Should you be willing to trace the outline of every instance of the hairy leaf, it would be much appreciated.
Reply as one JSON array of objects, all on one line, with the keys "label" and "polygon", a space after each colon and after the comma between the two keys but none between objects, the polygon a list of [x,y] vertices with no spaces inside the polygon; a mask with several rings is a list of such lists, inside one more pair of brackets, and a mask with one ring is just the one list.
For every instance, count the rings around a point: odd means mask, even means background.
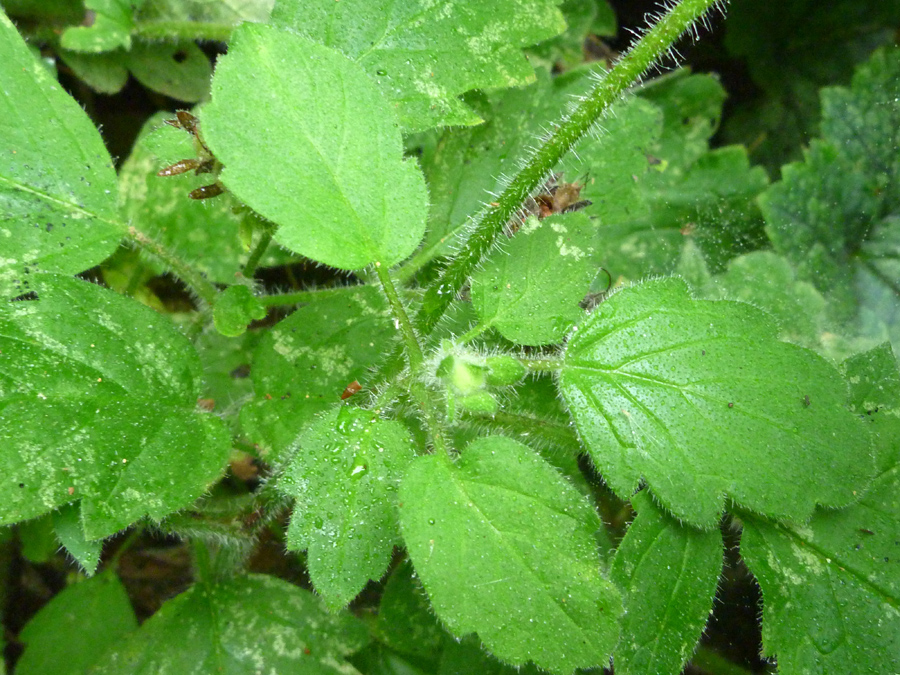
[{"label": "hairy leaf", "polygon": [[290,28],[343,53],[360,65],[398,111],[399,118],[406,131],[417,131],[437,126],[478,124],[480,118],[456,97],[472,89],[495,89],[525,85],[534,78],[533,70],[522,53],[522,48],[558,34],[565,29],[565,22],[556,7],[558,0],[489,0],[478,2],[429,2],[425,0],[401,0],[392,2],[361,0],[344,0],[336,5],[330,0],[279,0],[272,17],[275,24]]},{"label": "hairy leaf", "polygon": [[425,230],[427,195],[424,180],[414,160],[403,160],[400,131],[390,106],[362,69],[338,52],[295,34],[256,24],[243,24],[235,31],[227,56],[219,60],[213,83],[213,101],[201,111],[205,136],[213,152],[226,166],[220,177],[226,186],[261,215],[280,225],[274,239],[289,249],[323,263],[343,269],[358,269],[376,261],[391,267],[416,249]]},{"label": "hairy leaf", "polygon": [[488,436],[469,445],[455,465],[445,457],[430,455],[415,459],[401,485],[401,527],[410,555],[438,616],[458,637],[476,631],[489,650],[499,658],[516,666],[528,661],[559,674],[578,668],[606,664],[617,637],[621,603],[616,589],[601,575],[595,533],[603,526],[590,504],[549,465],[529,448],[508,438]]},{"label": "hairy leaf", "polygon": [[119,644],[138,625],[125,589],[114,572],[109,571],[88,580],[71,585],[58,594],[33,617],[20,633],[19,638],[25,645],[25,652],[16,665],[16,672],[22,675],[82,675],[93,665],[104,651]]},{"label": "hairy leaf", "polygon": [[197,585],[168,602],[135,633],[106,653],[89,675],[157,675],[168,672],[184,675],[205,675],[222,671],[231,675],[256,675],[261,672],[298,673],[313,675],[352,675],[359,672],[343,659],[365,645],[368,640],[364,626],[348,613],[329,615],[311,593],[275,577],[262,575],[248,575],[214,585]]},{"label": "hairy leaf", "polygon": [[596,228],[585,214],[573,213],[560,216],[553,216],[540,221],[533,217],[527,220],[506,247],[495,252],[472,277],[471,288],[472,302],[482,322],[497,329],[504,337],[520,344],[531,345],[551,344],[561,341],[565,334],[584,313],[579,306],[598,270],[594,247]]},{"label": "hairy leaf", "polygon": [[359,286],[326,291],[312,303],[296,311],[265,334],[254,354],[251,370],[256,398],[245,406],[241,414],[242,427],[253,441],[261,444],[267,460],[271,461],[278,457],[315,415],[338,403],[346,387],[354,381],[366,382],[367,369],[374,365],[383,354],[385,343],[392,339],[396,331],[389,318],[386,303],[375,287]]},{"label": "hairy leaf", "polygon": [[6,16],[0,12],[0,61],[5,65],[0,71],[0,134],[4,148],[0,170],[0,292],[5,298],[32,291],[27,275],[39,270],[77,273],[98,263],[115,251],[123,229],[116,221],[116,175],[109,155],[96,129],[78,103],[69,97],[33,56]]},{"label": "hairy leaf", "polygon": [[599,306],[568,343],[559,384],[582,438],[606,482],[623,498],[628,498],[643,478],[666,508],[693,525],[710,528],[718,522],[726,496],[755,511],[775,517],[807,518],[817,503],[830,506],[849,505],[875,473],[870,440],[864,428],[845,406],[846,387],[833,367],[811,351],[776,340],[777,327],[765,313],[743,303],[693,300],[681,279],[652,281],[623,290]]},{"label": "hairy leaf", "polygon": [[81,510],[77,504],[68,504],[52,514],[54,530],[59,541],[66,550],[79,564],[87,576],[91,576],[96,572],[102,551],[102,540],[90,540],[85,537],[81,523]]},{"label": "hairy leaf", "polygon": [[231,444],[219,419],[197,412],[195,403],[200,393],[200,362],[191,346],[163,317],[133,301],[83,281],[44,274],[34,285],[41,299],[0,305],[0,348],[5,356],[0,374],[0,446],[0,469],[5,487],[0,493],[0,522],[9,523],[46,513],[80,499],[85,537],[92,540],[111,535],[144,515],[158,519],[193,502],[220,473]]},{"label": "hairy leaf", "polygon": [[287,549],[308,551],[307,563],[313,584],[330,609],[339,609],[347,605],[370,580],[378,581],[387,569],[395,543],[399,538],[396,508],[397,488],[406,466],[415,455],[409,432],[399,422],[380,419],[368,411],[342,406],[324,414],[300,435],[295,444],[293,457],[279,484],[280,489],[297,499],[287,534]]},{"label": "hairy leaf", "polygon": [[723,543],[719,530],[703,532],[678,523],[655,505],[645,490],[632,497],[632,503],[638,514],[616,552],[610,572],[611,580],[624,590],[625,613],[622,624],[622,635],[614,653],[615,671],[621,675],[644,673],[648,675],[680,672],[693,652],[712,609],[712,604],[723,562]]}]

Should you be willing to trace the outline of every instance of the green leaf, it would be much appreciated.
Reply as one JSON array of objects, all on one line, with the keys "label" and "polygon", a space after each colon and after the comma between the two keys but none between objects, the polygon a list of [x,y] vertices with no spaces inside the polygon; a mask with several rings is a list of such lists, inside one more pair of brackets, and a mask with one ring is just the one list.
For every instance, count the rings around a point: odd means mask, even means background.
[{"label": "green leaf", "polygon": [[55,555],[60,545],[53,524],[52,514],[47,514],[41,517],[21,523],[17,527],[23,557],[29,561],[38,564],[47,563]]},{"label": "green leaf", "polygon": [[200,362],[190,344],[159,314],[135,302],[94,285],[70,278],[42,274],[34,286],[41,300],[10,303],[0,307],[0,346],[5,360],[0,375],[0,444],[5,450],[0,457],[0,470],[6,487],[0,492],[0,523],[11,523],[48,512],[80,499],[85,537],[94,540],[113,534],[145,515],[158,519],[193,502],[220,475],[231,444],[220,420],[197,411],[195,403],[200,393]]},{"label": "green leaf", "polygon": [[544,672],[531,664],[518,667],[511,667],[502,663],[486,652],[475,635],[471,635],[459,640],[446,640],[437,675],[540,675]]},{"label": "green leaf", "polygon": [[583,441],[607,483],[621,498],[628,498],[643,478],[665,507],[689,523],[708,529],[717,525],[726,496],[751,509],[769,516],[802,520],[810,515],[816,503],[833,507],[850,504],[870,480],[874,472],[869,435],[846,407],[846,387],[833,367],[811,351],[776,340],[777,326],[764,312],[738,302],[693,300],[682,280],[666,279],[629,287],[601,304],[568,342],[559,384]]},{"label": "green leaf", "polygon": [[849,358],[841,364],[842,373],[850,384],[850,398],[852,411],[862,417],[871,431],[875,442],[876,456],[879,473],[889,471],[892,465],[900,460],[900,389],[900,375],[896,359],[889,344],[885,343],[875,348]]},{"label": "green leaf", "polygon": [[526,446],[505,437],[488,437],[470,444],[455,465],[442,456],[428,455],[415,459],[401,485],[401,527],[410,555],[438,616],[458,637],[476,631],[489,650],[502,660],[517,666],[528,661],[557,673],[569,673],[575,668],[606,664],[617,638],[621,604],[617,591],[600,573],[595,533],[603,526],[591,505],[548,464]]},{"label": "green leaf", "polygon": [[370,579],[378,581],[387,569],[395,543],[399,538],[396,508],[396,496],[400,478],[415,452],[409,432],[399,422],[380,419],[370,412],[341,405],[324,414],[302,433],[295,444],[295,453],[279,484],[280,490],[297,499],[287,533],[288,550],[308,550],[307,563],[313,584],[329,608],[335,610],[345,607],[363,588]]},{"label": "green leaf", "polygon": [[63,63],[71,69],[77,77],[97,92],[109,95],[117,94],[126,85],[128,78],[128,71],[123,62],[124,57],[122,52],[108,52],[96,54],[76,52],[61,49],[58,54]]},{"label": "green leaf", "polygon": [[195,42],[181,42],[153,43],[140,41],[134,44],[125,59],[129,70],[139,82],[148,88],[173,98],[192,103],[208,98],[212,68],[209,58]]},{"label": "green leaf", "polygon": [[712,609],[712,604],[723,562],[723,541],[719,530],[703,532],[678,523],[655,505],[645,490],[632,497],[632,504],[638,514],[616,552],[610,572],[611,581],[624,590],[625,613],[622,624],[622,635],[614,653],[615,672],[623,675],[639,674],[679,673],[694,651]]},{"label": "green leaf", "polygon": [[22,630],[18,638],[26,645],[24,653],[16,665],[16,672],[22,675],[83,675],[97,660],[104,651],[119,644],[126,635],[137,628],[137,622],[125,589],[114,573],[110,571],[67,587],[39,611]]},{"label": "green leaf", "polygon": [[[867,673],[890,675],[900,669],[900,579],[897,573],[897,542],[900,538],[900,507],[897,496],[900,491],[900,465],[895,451],[892,468],[877,477],[873,485],[857,504],[841,511],[819,511],[807,525],[775,525],[753,517],[745,518],[741,544],[741,555],[759,582],[763,597],[763,654],[777,656],[780,672],[844,673],[848,664],[864,664]],[[895,448],[900,448],[900,435],[892,439]]]},{"label": "green leaf", "polygon": [[346,386],[356,380],[365,382],[367,372],[383,355],[386,343],[397,333],[389,317],[386,301],[374,287],[358,286],[325,291],[312,303],[296,311],[265,334],[254,354],[251,370],[256,398],[245,406],[241,413],[242,426],[249,437],[260,445],[267,461],[274,461],[312,419],[314,415],[338,403]]},{"label": "green leaf", "polygon": [[0,136],[4,143],[3,161],[0,166],[0,293],[7,298],[32,291],[27,276],[37,270],[77,273],[99,263],[116,249],[123,229],[116,220],[116,177],[112,162],[96,129],[78,103],[71,98],[35,59],[6,16],[0,13],[0,87]]},{"label": "green leaf", "polygon": [[246,332],[247,327],[252,321],[261,319],[266,316],[266,310],[261,301],[253,295],[253,291],[249,287],[242,285],[234,285],[226,289],[217,296],[213,311],[213,317],[216,330],[228,337],[237,337]]},{"label": "green leaf", "polygon": [[68,28],[62,33],[61,44],[64,49],[75,51],[92,53],[107,52],[120,48],[129,49],[131,45],[131,32],[134,26],[133,15],[134,8],[141,5],[143,0],[85,0],[86,13],[85,18],[86,25]]},{"label": "green leaf", "polygon": [[233,675],[254,675],[263,672],[321,675],[352,675],[359,672],[343,659],[365,645],[368,639],[364,626],[348,613],[329,615],[310,592],[271,576],[248,575],[215,585],[197,585],[168,602],[135,633],[107,653],[89,673],[93,675],[155,675],[166,672],[195,675],[223,672]]},{"label": "green leaf", "polygon": [[59,541],[82,568],[86,575],[90,577],[97,571],[103,546],[102,540],[90,540],[86,538],[82,529],[80,508],[74,504],[68,504],[52,514],[53,527]]},{"label": "green leaf", "polygon": [[471,294],[473,304],[482,322],[497,329],[507,339],[526,346],[559,343],[571,327],[584,313],[578,303],[583,299],[598,269],[593,243],[596,238],[596,227],[584,213],[571,213],[539,220],[534,217],[528,219],[504,249],[496,251],[472,277]]},{"label": "green leaf", "polygon": [[387,581],[379,606],[376,630],[379,640],[400,653],[431,660],[439,654],[446,634],[434,616],[427,598],[421,585],[416,578],[413,566],[408,561],[396,568]]},{"label": "green leaf", "polygon": [[404,160],[400,131],[390,106],[362,69],[339,53],[300,36],[266,26],[244,24],[235,30],[228,55],[219,60],[213,83],[213,101],[201,111],[205,137],[213,153],[226,165],[220,180],[259,214],[280,225],[274,239],[289,249],[323,263],[343,269],[358,269],[377,261],[390,267],[414,251],[424,234],[427,196],[424,180],[414,160]]},{"label": "green leaf", "polygon": [[265,22],[270,16],[274,0],[146,0],[136,13],[136,19],[141,27],[145,29],[155,28],[154,24],[163,24],[178,22],[194,22],[229,25],[236,25],[244,21]]},{"label": "green leaf", "polygon": [[225,337],[216,331],[206,331],[194,340],[194,346],[198,353],[203,366],[204,376],[203,398],[210,398],[216,401],[217,409],[225,408],[226,414],[245,399],[252,395],[253,389],[250,366],[252,353],[264,335],[263,331],[247,331],[237,339]]},{"label": "green leaf", "polygon": [[531,63],[539,63],[550,69],[557,65],[563,68],[570,68],[581,64],[585,59],[585,41],[592,32],[612,36],[616,33],[616,23],[615,16],[608,4],[603,0],[564,0],[560,8],[564,15],[567,27],[564,33],[544,41],[528,50]]},{"label": "green leaf", "polygon": [[344,0],[336,5],[330,0],[280,0],[273,13],[272,21],[340,51],[359,64],[397,110],[401,123],[407,132],[442,126],[478,124],[480,118],[456,97],[472,89],[494,89],[521,86],[533,80],[534,72],[521,49],[558,34],[565,29],[565,22],[556,7],[558,0],[493,0],[474,3],[433,3],[426,0],[402,0],[385,5],[361,0]]},{"label": "green leaf", "polygon": [[879,50],[857,70],[852,87],[827,89],[822,92],[824,141],[814,141],[802,162],[783,167],[783,181],[772,186],[759,200],[767,223],[767,230],[777,250],[794,262],[802,278],[810,280],[832,301],[839,319],[855,319],[857,333],[880,340],[889,335],[894,340],[900,340],[900,265],[896,253],[900,240],[900,160],[892,150],[900,141],[900,49]]},{"label": "green leaf", "polygon": [[[197,156],[191,135],[163,123],[173,117],[168,113],[158,113],[146,122],[130,155],[120,170],[119,193],[123,219],[161,244],[190,259],[195,268],[217,283],[232,284],[249,256],[239,242],[239,229],[244,216],[236,212],[240,203],[227,193],[213,199],[199,201],[187,197],[191,191],[211,182],[209,174],[195,175],[191,173],[165,177],[157,176],[158,171],[180,160]],[[289,261],[292,257],[277,247],[270,247],[261,262],[262,266],[280,265]],[[151,265],[161,273],[163,269],[154,261]]]}]

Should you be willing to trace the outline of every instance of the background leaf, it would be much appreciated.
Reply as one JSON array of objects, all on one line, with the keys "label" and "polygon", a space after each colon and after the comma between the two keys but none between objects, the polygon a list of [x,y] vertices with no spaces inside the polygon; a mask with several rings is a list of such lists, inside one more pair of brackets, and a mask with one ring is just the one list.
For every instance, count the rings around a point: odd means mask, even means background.
[{"label": "background leaf", "polygon": [[88,580],[70,585],[57,595],[34,616],[20,633],[19,638],[25,645],[25,652],[16,665],[16,672],[22,675],[83,675],[97,660],[104,651],[117,645],[131,632],[137,629],[137,622],[125,589],[114,573],[109,571]]},{"label": "background leaf", "polygon": [[682,281],[670,278],[627,288],[600,305],[569,341],[558,385],[585,445],[609,486],[623,498],[628,498],[643,477],[665,507],[691,524],[710,529],[718,522],[726,495],[753,510],[772,516],[805,519],[817,504],[836,506],[850,504],[874,475],[870,441],[862,425],[846,408],[846,388],[835,369],[814,353],[775,339],[778,330],[767,314],[742,303],[693,300]]},{"label": "background leaf", "polygon": [[571,326],[585,314],[578,303],[584,298],[599,268],[594,247],[596,228],[584,213],[571,213],[558,216],[552,216],[540,221],[533,217],[527,220],[505,248],[496,250],[471,278],[471,298],[476,311],[484,325],[495,327],[506,339],[525,345],[539,345],[560,342]]},{"label": "background leaf", "polygon": [[0,494],[0,521],[7,523],[33,517],[80,499],[85,537],[93,540],[114,534],[145,514],[158,519],[193,502],[220,474],[231,445],[219,419],[196,412],[196,401],[200,393],[200,362],[190,344],[164,318],[142,305],[84,281],[44,274],[35,286],[41,300],[10,303],[0,307],[0,348],[5,356],[0,376],[0,441],[5,449],[0,461],[6,487]]},{"label": "background leaf", "polygon": [[369,580],[379,580],[387,569],[395,543],[399,538],[396,508],[396,495],[401,476],[415,452],[409,432],[399,422],[381,419],[368,411],[340,406],[324,414],[297,438],[294,455],[279,484],[279,489],[297,499],[286,536],[288,550],[308,550],[307,563],[313,584],[329,608],[335,610],[346,606],[363,588]]},{"label": "background leaf", "polygon": [[401,653],[427,659],[436,659],[443,645],[446,634],[435,617],[423,588],[415,575],[415,570],[410,562],[406,561],[392,572],[385,586],[379,607],[376,632],[380,640]]},{"label": "background leaf", "polygon": [[299,309],[265,333],[254,354],[251,371],[256,398],[242,408],[241,421],[244,431],[253,441],[262,445],[263,455],[270,462],[275,461],[314,415],[338,403],[346,386],[355,380],[365,381],[367,370],[383,356],[385,342],[395,337],[396,331],[388,315],[387,303],[375,287],[358,286],[324,291],[312,303]]},{"label": "background leaf", "polygon": [[128,52],[125,60],[131,73],[145,87],[181,101],[194,103],[208,98],[212,66],[209,59],[196,43],[184,41],[161,43],[138,41]]},{"label": "background leaf", "polygon": [[0,167],[0,293],[6,297],[20,295],[31,290],[27,275],[38,270],[71,273],[80,272],[102,261],[116,249],[124,228],[116,222],[116,177],[112,162],[95,127],[76,101],[69,97],[33,56],[6,16],[0,12],[0,60],[5,64],[0,74],[0,133],[5,149]]},{"label": "background leaf", "polygon": [[480,118],[456,98],[462,93],[475,89],[495,89],[525,85],[534,78],[533,70],[522,53],[522,48],[558,34],[565,29],[565,22],[556,7],[558,0],[492,0],[475,3],[431,3],[424,0],[401,0],[390,3],[348,0],[336,5],[329,0],[279,0],[272,15],[274,24],[289,28],[339,51],[358,63],[392,103],[406,131],[418,131],[436,126],[478,124]]},{"label": "background leaf", "polygon": [[131,32],[134,26],[133,15],[134,7],[140,6],[144,0],[85,0],[86,18],[87,25],[67,28],[63,33],[61,43],[63,48],[74,51],[93,53],[106,52],[121,48],[129,49],[131,45]]},{"label": "background leaf", "polygon": [[478,440],[466,448],[455,465],[435,454],[415,459],[401,485],[401,527],[408,550],[438,616],[458,637],[476,631],[489,650],[502,660],[518,666],[529,660],[553,672],[567,673],[575,668],[606,664],[617,637],[621,604],[615,588],[601,575],[595,534],[602,526],[591,505],[532,450],[511,439],[496,436]]},{"label": "background leaf", "polygon": [[624,591],[625,612],[622,622],[622,633],[613,658],[616,671],[619,675],[671,673],[679,673],[694,651],[709,617],[723,563],[723,542],[719,530],[703,532],[678,523],[655,505],[646,491],[642,491],[632,497],[632,503],[638,514],[616,552],[610,572],[611,580]]},{"label": "background leaf", "polygon": [[774,185],[760,198],[768,232],[776,249],[796,265],[801,277],[810,281],[832,302],[832,314],[838,319],[852,322],[849,332],[881,340],[889,337],[896,344],[900,337],[900,262],[900,161],[895,150],[900,139],[900,48],[879,50],[855,72],[852,88],[830,88],[822,91],[822,140],[814,142],[805,154],[804,162],[785,166],[782,181]]},{"label": "background leaf", "polygon": [[364,626],[348,613],[329,615],[310,592],[271,576],[249,575],[213,585],[197,585],[168,602],[130,638],[112,649],[89,671],[90,675],[157,675],[163,672],[175,672],[185,675],[207,675],[212,672],[225,672],[235,675],[254,675],[260,672],[299,673],[314,675],[352,675],[359,672],[344,660],[347,655],[363,647],[368,640]]},{"label": "background leaf", "polygon": [[414,160],[403,160],[400,130],[386,101],[359,66],[338,53],[292,33],[246,23],[235,31],[227,56],[219,60],[213,83],[213,101],[202,110],[205,137],[212,151],[226,166],[220,177],[224,184],[257,212],[281,226],[274,237],[283,246],[325,264],[344,269],[358,269],[376,261],[391,266],[411,254],[424,234],[427,196],[424,180]]}]

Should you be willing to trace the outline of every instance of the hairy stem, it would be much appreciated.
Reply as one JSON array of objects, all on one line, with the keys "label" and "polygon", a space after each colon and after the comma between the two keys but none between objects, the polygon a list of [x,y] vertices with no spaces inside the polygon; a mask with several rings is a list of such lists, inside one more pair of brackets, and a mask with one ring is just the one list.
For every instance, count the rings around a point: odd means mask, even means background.
[{"label": "hairy stem", "polygon": [[713,6],[722,0],[681,0],[667,12],[597,84],[572,112],[553,125],[554,132],[534,153],[496,201],[496,205],[484,212],[476,221],[473,229],[461,251],[427,290],[422,306],[416,318],[416,326],[423,334],[429,334],[460,291],[473,271],[492,247],[497,236],[509,220],[514,217],[527,197],[541,184],[556,165],[591,129],[604,115],[615,101],[647,71],[650,66],[668,52],[674,42]]},{"label": "hairy stem", "polygon": [[268,231],[264,231],[261,236],[255,247],[251,253],[241,273],[247,278],[252,278],[263,256],[272,240],[272,233]]},{"label": "hairy stem", "polygon": [[409,386],[409,391],[419,408],[437,454],[446,457],[450,450],[444,438],[443,428],[436,411],[430,394],[422,382],[416,378],[424,366],[424,355],[412,324],[388,270],[376,261],[375,266],[379,280],[391,307],[392,312],[402,335],[411,375]]},{"label": "hairy stem", "polygon": [[127,238],[135,244],[158,259],[171,269],[202,301],[208,305],[214,304],[218,292],[214,284],[171,251],[135,228],[130,226],[126,232]]}]

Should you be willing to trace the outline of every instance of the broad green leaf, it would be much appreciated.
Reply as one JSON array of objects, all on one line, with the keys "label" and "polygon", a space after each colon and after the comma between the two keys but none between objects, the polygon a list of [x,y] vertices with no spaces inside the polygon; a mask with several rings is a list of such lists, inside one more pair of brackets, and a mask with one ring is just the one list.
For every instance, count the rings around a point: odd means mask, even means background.
[{"label": "broad green leaf", "polygon": [[638,514],[616,552],[610,572],[611,580],[624,591],[625,612],[622,623],[622,633],[613,657],[616,673],[622,675],[640,674],[679,673],[693,652],[712,611],[712,604],[723,562],[723,542],[719,530],[704,532],[680,524],[655,505],[645,490],[632,497],[632,503]]},{"label": "broad green leaf", "polygon": [[[213,199],[199,201],[187,197],[191,191],[212,181],[208,174],[195,175],[191,173],[165,177],[157,176],[158,171],[180,160],[197,157],[190,134],[162,123],[166,119],[173,119],[170,113],[158,113],[146,122],[130,155],[121,168],[119,179],[119,198],[123,217],[140,231],[146,233],[164,246],[174,249],[191,261],[195,268],[217,283],[234,284],[236,274],[242,269],[249,255],[240,245],[239,232],[243,216],[236,212],[240,204],[228,192]],[[262,267],[285,264],[291,257],[276,247],[270,246],[261,262]],[[155,269],[163,271],[154,261]]]},{"label": "broad green leaf", "polygon": [[94,54],[71,51],[61,49],[58,55],[65,65],[72,69],[76,76],[97,92],[109,95],[117,94],[126,85],[128,78],[128,71],[124,63],[124,54],[118,51]]},{"label": "broad green leaf", "polygon": [[559,383],[561,393],[575,420],[581,438],[609,486],[622,498],[628,498],[643,478],[665,507],[687,522],[707,529],[717,525],[726,497],[767,516],[804,520],[818,504],[837,507],[851,503],[875,473],[870,440],[863,425],[846,407],[846,386],[835,369],[815,353],[776,339],[777,327],[770,317],[754,307],[739,302],[694,300],[682,280],[666,278],[625,289],[600,305],[568,342]]},{"label": "broad green leaf", "polygon": [[511,439],[496,436],[481,439],[468,446],[454,465],[444,456],[428,455],[415,459],[400,487],[401,527],[412,561],[439,618],[459,637],[475,631],[493,655],[515,666],[530,661],[555,673],[570,673],[574,668],[605,665],[616,641],[621,604],[617,590],[601,574],[595,533],[603,526],[592,506],[549,465],[530,449]]},{"label": "broad green leaf", "polygon": [[220,177],[225,186],[262,216],[280,225],[274,239],[289,249],[323,263],[343,269],[358,269],[377,261],[389,267],[408,256],[419,245],[425,228],[427,196],[424,180],[414,160],[404,160],[400,131],[390,106],[362,69],[338,52],[292,33],[265,26],[245,23],[234,32],[228,55],[219,60],[214,78],[212,102],[201,111],[205,137],[213,153],[226,165]]},{"label": "broad green leaf", "polygon": [[241,413],[242,426],[252,441],[261,444],[263,454],[268,461],[274,461],[312,419],[314,415],[338,403],[345,387],[356,380],[364,383],[369,368],[377,363],[396,331],[389,317],[386,302],[375,287],[359,286],[325,291],[310,304],[301,308],[266,332],[254,354],[251,370],[256,398],[245,406]]},{"label": "broad green leaf", "polygon": [[82,675],[94,664],[102,653],[120,643],[126,635],[137,628],[137,622],[125,589],[115,574],[110,571],[70,586],[57,595],[32,618],[19,635],[19,640],[25,644],[25,651],[16,665],[16,672],[23,675]]},{"label": "broad green leaf", "polygon": [[0,470],[6,485],[0,493],[0,523],[11,523],[45,513],[80,499],[85,538],[96,539],[111,535],[145,515],[158,519],[193,502],[221,472],[231,444],[220,420],[196,410],[201,380],[199,359],[187,340],[165,319],[143,305],[78,279],[43,274],[34,285],[40,300],[8,303],[0,308],[0,349],[5,357],[0,372]]},{"label": "broad green leaf", "polygon": [[487,0],[479,2],[430,2],[426,0],[401,0],[394,2],[372,2],[368,0],[343,0],[338,5],[329,0],[279,0],[273,13],[272,21],[337,50],[359,64],[397,110],[400,121],[406,131],[418,131],[436,126],[478,124],[480,118],[456,97],[472,89],[495,89],[521,86],[533,80],[534,72],[521,49],[558,34],[565,29],[565,22],[556,7],[558,0]]},{"label": "broad green leaf", "polygon": [[891,351],[885,346],[850,360],[843,365],[852,384],[851,396],[855,406],[870,407],[865,417],[872,420],[879,453],[879,476],[857,504],[839,511],[819,510],[806,525],[773,524],[756,517],[745,517],[740,549],[741,555],[760,584],[763,597],[763,654],[777,657],[780,672],[846,673],[848,664],[857,664],[868,673],[889,675],[900,670],[900,577],[897,573],[898,542],[900,538],[900,434],[897,391],[900,385],[896,361],[888,360]]},{"label": "broad green leaf", "polygon": [[[432,158],[424,165],[432,200],[426,237],[421,251],[412,259],[419,265],[436,257],[451,255],[463,238],[472,215],[504,188],[510,166],[524,159],[547,123],[563,114],[567,102],[588,90],[591,84],[589,72],[583,70],[552,79],[545,69],[537,69],[538,82],[528,87],[490,93],[476,107],[487,122],[476,127],[448,130],[443,136]],[[580,198],[593,202],[584,212],[597,218],[601,228],[642,212],[643,205],[634,178],[643,176],[648,170],[647,148],[658,132],[661,116],[653,106],[636,98],[618,104],[615,114],[604,120],[604,133],[584,139],[577,147],[577,157],[568,157],[555,168],[565,182],[585,182]]]},{"label": "broad green leaf", "polygon": [[82,529],[80,508],[75,504],[68,504],[52,514],[52,520],[55,533],[59,541],[66,550],[79,564],[87,576],[92,576],[96,571],[99,564],[102,551],[102,540],[87,540]]},{"label": "broad green leaf", "polygon": [[175,99],[192,103],[208,98],[212,66],[208,57],[195,42],[147,42],[141,41],[134,44],[125,58],[128,68],[137,80],[146,87]]},{"label": "broad green leaf", "polygon": [[434,615],[424,591],[415,576],[415,570],[408,560],[394,570],[386,583],[379,606],[376,633],[379,640],[398,652],[430,660],[435,659],[439,653],[446,635]]},{"label": "broad green leaf", "polygon": [[177,673],[181,675],[207,675],[220,672],[232,675],[257,675],[261,673],[300,673],[312,675],[352,675],[359,672],[343,659],[369,641],[364,626],[348,612],[330,616],[311,593],[275,577],[262,575],[249,575],[213,585],[197,585],[168,602],[135,633],[106,653],[88,675],[158,675],[162,673]]},{"label": "broad green leaf", "polygon": [[336,610],[346,606],[370,580],[379,580],[387,569],[394,546],[399,537],[396,509],[396,495],[401,476],[415,454],[410,434],[399,422],[380,419],[371,412],[340,405],[322,415],[299,436],[294,446],[294,454],[278,485],[282,491],[297,499],[286,536],[288,550],[308,550],[307,563],[313,584],[329,608]]},{"label": "broad green leaf", "polygon": [[4,147],[0,169],[0,293],[7,298],[32,291],[27,275],[36,271],[77,273],[99,263],[116,249],[124,228],[116,220],[116,177],[112,162],[98,132],[78,103],[69,96],[34,58],[8,19],[0,12],[0,99],[0,134]]},{"label": "broad green leaf", "polygon": [[139,7],[143,0],[85,0],[86,15],[85,20],[86,25],[68,28],[62,33],[61,44],[64,49],[75,51],[92,53],[107,52],[120,48],[129,49],[131,45],[131,32],[134,26],[133,13],[135,7]]},{"label": "broad green leaf", "polygon": [[900,340],[900,295],[895,281],[900,275],[897,251],[900,244],[900,160],[894,150],[900,141],[900,49],[878,50],[869,61],[858,68],[851,88],[826,89],[822,93],[823,115],[822,124],[823,140],[814,142],[801,162],[783,167],[783,181],[774,185],[760,198],[768,232],[777,250],[793,261],[802,277],[811,281],[830,299],[840,319],[855,319],[858,333],[880,340],[889,335],[893,341]]},{"label": "broad green leaf", "polygon": [[216,329],[223,335],[230,337],[237,337],[246,332],[247,327],[252,321],[261,319],[266,316],[266,310],[262,303],[253,293],[252,289],[243,285],[235,285],[226,289],[217,296],[213,311],[213,318]]},{"label": "broad green leaf", "polygon": [[437,675],[541,675],[543,671],[530,664],[524,666],[512,667],[505,664],[488,654],[480,643],[476,636],[471,635],[459,640],[446,640]]},{"label": "broad green leaf", "polygon": [[471,295],[473,304],[482,322],[497,329],[507,339],[526,346],[559,343],[571,327],[585,313],[579,306],[599,268],[594,247],[596,227],[584,213],[571,213],[539,220],[535,217],[528,218],[506,247],[494,252],[471,278]]}]

